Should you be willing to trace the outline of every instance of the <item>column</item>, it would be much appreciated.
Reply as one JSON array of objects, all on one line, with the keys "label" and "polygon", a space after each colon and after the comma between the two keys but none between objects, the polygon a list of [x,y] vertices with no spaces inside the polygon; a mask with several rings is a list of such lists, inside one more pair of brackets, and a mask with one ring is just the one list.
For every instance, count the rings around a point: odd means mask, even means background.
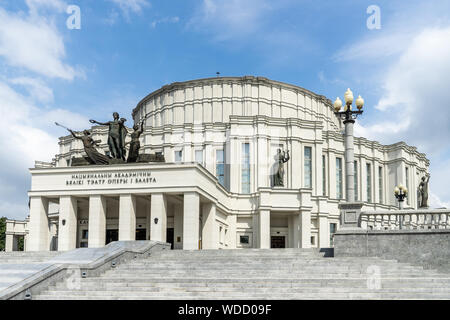
[{"label": "column", "polygon": [[259,235],[259,214],[253,213],[252,216],[252,224],[253,238],[252,240],[253,248],[258,248],[260,247],[259,242],[260,238]]},{"label": "column", "polygon": [[257,137],[257,157],[256,161],[251,160],[255,165],[255,170],[257,174],[257,186],[262,187],[270,187],[270,167],[271,163],[268,162],[268,155],[267,151],[268,147],[268,142],[267,138],[263,137]]},{"label": "column", "polygon": [[183,249],[183,209],[182,205],[178,204],[177,204],[175,205],[174,206],[174,249]]},{"label": "column", "polygon": [[216,207],[215,203],[207,203],[202,206],[203,227],[202,230],[202,245],[203,249],[218,249],[219,237],[218,230],[218,226],[216,222]]},{"label": "column", "polygon": [[319,248],[326,248],[330,247],[329,223],[328,222],[327,214],[323,214],[319,213],[318,217],[319,231]]},{"label": "column", "polygon": [[346,202],[355,202],[354,191],[354,143],[353,130],[354,120],[344,120],[345,128],[345,172],[346,178],[345,182],[346,188]]},{"label": "column", "polygon": [[49,235],[48,210],[48,199],[41,197],[31,197],[30,202],[30,212],[29,233],[29,237],[30,241],[27,245],[27,251],[49,251],[49,245],[48,241]]},{"label": "column", "polygon": [[105,246],[106,236],[106,198],[100,195],[93,195],[89,197],[89,209],[88,244],[88,248],[96,248]]},{"label": "column", "polygon": [[292,160],[287,163],[291,165],[292,187],[292,188],[296,188],[296,189],[305,187],[304,186],[303,180],[304,174],[303,172],[304,168],[303,161],[304,155],[302,152],[302,146],[300,142],[298,141],[293,141],[291,142],[291,146],[290,153],[291,159],[296,159],[297,163],[296,162],[294,166],[292,163]]},{"label": "column", "polygon": [[5,252],[11,252],[13,251],[14,235],[12,234],[6,234],[5,239]]},{"label": "column", "polygon": [[301,248],[310,248],[311,246],[311,215],[310,211],[302,211],[300,215],[300,219],[301,241]]},{"label": "column", "polygon": [[295,214],[291,217],[292,221],[292,229],[293,233],[292,237],[293,241],[293,248],[301,248],[301,224],[300,213],[296,213],[298,214]]},{"label": "column", "polygon": [[197,250],[199,246],[199,216],[200,198],[198,193],[193,192],[189,192],[184,194],[183,231],[183,249],[188,250]]},{"label": "column", "polygon": [[[157,241],[166,242],[167,238],[167,201],[163,193],[155,193],[151,195],[151,205],[150,212],[151,216],[150,223],[151,227],[150,234],[151,235],[150,240]],[[176,241],[176,237],[174,234],[175,239]]]},{"label": "column", "polygon": [[270,225],[270,210],[261,210],[263,209],[259,210],[259,242],[260,248],[264,248],[265,249],[270,248],[271,244]]},{"label": "column", "polygon": [[134,241],[136,237],[136,200],[134,196],[130,194],[126,194],[124,195],[120,195],[119,204],[119,241]]},{"label": "column", "polygon": [[75,197],[71,196],[61,196],[59,206],[59,224],[58,247],[58,251],[62,251],[71,250],[76,248],[77,230],[77,201]]},{"label": "column", "polygon": [[237,215],[233,214],[227,217],[227,221],[229,225],[228,232],[228,240],[229,238],[228,247],[230,249],[236,249],[236,244],[237,224]]},{"label": "column", "polygon": [[[319,196],[323,196],[323,173],[322,144],[315,144],[313,151],[314,155],[312,161],[313,169],[312,167],[313,173],[313,195]],[[320,134],[323,131],[319,130]]]}]

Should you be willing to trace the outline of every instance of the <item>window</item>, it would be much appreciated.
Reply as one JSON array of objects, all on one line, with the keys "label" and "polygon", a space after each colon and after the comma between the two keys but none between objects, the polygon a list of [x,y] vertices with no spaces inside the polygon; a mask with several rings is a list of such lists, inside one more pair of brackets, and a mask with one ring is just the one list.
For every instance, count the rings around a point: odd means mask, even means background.
[{"label": "window", "polygon": [[336,158],[336,196],[338,199],[342,199],[343,197],[343,190],[342,171],[342,159],[340,158]]},{"label": "window", "polygon": [[249,236],[247,235],[241,235],[240,238],[240,244],[249,244]]},{"label": "window", "polygon": [[323,192],[323,196],[327,195],[326,194],[326,159],[325,155],[322,155],[322,178]]},{"label": "window", "polygon": [[379,203],[383,203],[383,167],[380,166],[378,169],[378,176],[379,194]]},{"label": "window", "polygon": [[304,187],[307,188],[312,188],[312,148],[310,147],[305,147],[304,150]]},{"label": "window", "polygon": [[314,246],[315,246],[315,236],[311,236],[311,245]]},{"label": "window", "polygon": [[224,151],[222,150],[217,150],[216,153],[216,176],[219,181],[220,185],[224,185]]},{"label": "window", "polygon": [[371,166],[368,162],[366,165],[367,177],[367,202],[372,202],[372,192],[371,185],[372,181],[371,176]]},{"label": "window", "polygon": [[354,195],[355,201],[358,201],[358,165],[357,161],[354,161]]},{"label": "window", "polygon": [[242,193],[250,193],[250,144],[248,143],[243,143],[242,146],[242,179],[241,183],[242,189]]},{"label": "window", "polygon": [[198,163],[203,164],[203,150],[195,150],[195,161]]},{"label": "window", "polygon": [[88,230],[84,229],[83,231],[82,229],[82,239],[88,239]]},{"label": "window", "polygon": [[[410,190],[409,181],[409,168],[407,167],[405,167],[405,177],[406,187],[408,191]],[[409,205],[409,196],[407,196],[406,199],[407,204]]]},{"label": "window", "polygon": [[180,151],[175,151],[175,162],[182,162],[183,160],[182,155],[183,157],[182,152],[182,150],[178,150]]},{"label": "window", "polygon": [[330,246],[333,246],[334,234],[336,233],[337,225],[336,223],[330,223]]}]

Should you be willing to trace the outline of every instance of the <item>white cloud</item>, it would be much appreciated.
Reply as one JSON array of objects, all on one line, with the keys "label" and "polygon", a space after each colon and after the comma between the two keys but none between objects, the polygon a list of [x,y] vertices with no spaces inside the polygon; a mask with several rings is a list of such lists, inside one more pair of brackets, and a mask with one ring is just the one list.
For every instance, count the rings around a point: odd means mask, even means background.
[{"label": "white cloud", "polygon": [[155,20],[151,23],[152,28],[157,28],[155,27],[159,24],[166,23],[178,23],[180,19],[178,18],[180,17],[177,16],[173,17],[166,17],[161,19]]},{"label": "white cloud", "polygon": [[33,15],[37,14],[40,9],[53,9],[62,12],[67,8],[67,4],[63,1],[59,0],[26,0],[26,3],[29,9],[31,14]]},{"label": "white cloud", "polygon": [[445,208],[450,209],[450,202],[443,202],[438,196],[431,192],[430,193],[429,200],[429,204],[428,205],[432,208]]},{"label": "white cloud", "polygon": [[119,7],[122,11],[126,19],[129,20],[130,12],[134,13],[139,14],[143,11],[145,7],[149,7],[152,5],[146,0],[108,0],[108,1],[112,2]]},{"label": "white cloud", "polygon": [[193,27],[198,30],[214,34],[216,40],[220,41],[227,40],[238,37],[239,38],[258,31],[264,23],[264,18],[272,9],[270,1],[264,0],[245,0],[247,1],[233,0],[224,1],[216,0],[203,0],[202,5],[198,8],[196,13],[187,26]]},{"label": "white cloud", "polygon": [[10,83],[23,86],[29,91],[30,97],[36,101],[46,103],[53,102],[54,97],[53,90],[46,85],[43,81],[38,79],[26,77],[15,78],[10,80]]},{"label": "white cloud", "polygon": [[4,58],[9,66],[23,68],[44,76],[52,78],[59,78],[71,80],[78,74],[75,69],[63,62],[65,55],[65,50],[63,40],[55,26],[51,24],[48,20],[33,13],[34,7],[31,7],[28,17],[20,14],[10,13],[0,8],[0,57]]},{"label": "white cloud", "polygon": [[13,90],[8,84],[0,82],[0,112],[2,116],[2,129],[0,133],[0,173],[0,184],[15,187],[7,190],[3,189],[0,195],[0,216],[23,218],[27,212],[11,212],[12,208],[23,208],[27,198],[26,192],[29,187],[29,177],[28,168],[33,167],[36,160],[50,161],[58,151],[58,136],[64,134],[53,125],[55,121],[66,123],[70,118],[70,124],[77,129],[88,123],[88,119],[67,110],[39,108],[26,97]]},{"label": "white cloud", "polygon": [[418,5],[406,12],[397,8],[394,22],[388,20],[385,14],[382,29],[378,32],[368,31],[367,36],[353,45],[346,45],[332,57],[335,62],[342,64],[347,72],[361,74],[361,70],[365,70],[365,79],[371,89],[371,93],[379,95],[372,110],[366,110],[368,117],[364,117],[364,122],[358,121],[355,127],[355,135],[362,136],[388,144],[403,141],[418,148],[418,152],[425,152],[430,160],[430,171],[431,175],[430,186],[430,203],[433,207],[446,206],[450,203],[450,191],[447,186],[450,179],[450,119],[450,109],[448,105],[450,98],[450,59],[450,26],[449,19],[443,19],[450,11],[444,10],[442,3],[431,2],[423,5]]},{"label": "white cloud", "polygon": [[[70,118],[70,125],[80,128],[87,123],[87,119],[75,113],[65,110],[51,108],[54,98],[53,89],[49,87],[45,80],[49,78],[55,79],[70,80],[82,74],[63,61],[65,57],[65,50],[63,38],[52,22],[55,13],[64,12],[66,5],[63,1],[55,0],[25,0],[29,10],[27,14],[23,12],[13,13],[0,8],[0,64],[5,72],[0,78],[0,112],[2,116],[2,129],[0,133],[0,187],[0,216],[22,219],[28,214],[27,196],[30,180],[28,168],[33,167],[35,160],[50,161],[58,151],[58,136],[64,133],[52,123],[56,121],[63,122]],[[8,79],[7,74],[19,75]]]}]

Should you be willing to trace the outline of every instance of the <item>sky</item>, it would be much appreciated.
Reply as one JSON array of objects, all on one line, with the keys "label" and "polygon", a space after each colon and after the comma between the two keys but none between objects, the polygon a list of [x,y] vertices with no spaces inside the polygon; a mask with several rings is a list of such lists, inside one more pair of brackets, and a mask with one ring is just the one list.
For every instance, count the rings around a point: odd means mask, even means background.
[{"label": "sky", "polygon": [[77,130],[89,127],[88,119],[108,120],[114,110],[131,120],[131,111],[141,99],[151,92],[173,82],[212,77],[218,72],[223,76],[259,76],[300,86],[334,100],[349,88],[365,99],[365,111],[355,126],[355,135],[388,144],[404,141],[425,153],[430,161],[430,203],[432,207],[450,207],[450,1],[343,0],[337,1],[285,0],[0,0],[0,109],[3,121],[0,133],[0,216],[22,220],[28,213],[28,192],[31,183],[28,168],[34,167],[34,160],[49,161],[58,153],[58,137],[67,135],[63,129],[54,125],[55,120]]}]

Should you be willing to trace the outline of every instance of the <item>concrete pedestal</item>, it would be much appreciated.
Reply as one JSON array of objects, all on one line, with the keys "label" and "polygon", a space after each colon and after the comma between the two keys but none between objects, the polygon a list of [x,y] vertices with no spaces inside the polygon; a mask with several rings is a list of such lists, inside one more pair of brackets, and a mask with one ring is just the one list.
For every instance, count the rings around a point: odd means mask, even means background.
[{"label": "concrete pedestal", "polygon": [[213,203],[208,203],[203,205],[202,210],[203,225],[202,236],[202,249],[218,249],[219,240],[218,227],[216,220],[216,205]]},{"label": "concrete pedestal", "polygon": [[184,209],[183,216],[184,214],[183,225],[183,249],[188,250],[197,250],[199,247],[199,220],[200,202],[200,198],[198,193],[193,192],[189,192],[184,194]]},{"label": "concrete pedestal", "polygon": [[59,226],[58,231],[59,231],[58,240],[58,251],[64,251],[71,250],[76,248],[77,232],[77,199],[72,196],[60,196],[59,222]]},{"label": "concrete pedestal", "polygon": [[163,193],[156,193],[151,195],[151,208],[150,217],[151,215],[150,223],[151,227],[150,236],[150,240],[166,242],[167,238],[167,202],[165,197]]},{"label": "concrete pedestal", "polygon": [[134,196],[130,194],[125,195],[120,195],[119,206],[119,241],[128,241],[136,239],[136,200]]},{"label": "concrete pedestal", "polygon": [[89,197],[89,223],[88,246],[89,248],[93,248],[102,247],[105,245],[106,235],[106,198],[100,195],[94,195]]}]

